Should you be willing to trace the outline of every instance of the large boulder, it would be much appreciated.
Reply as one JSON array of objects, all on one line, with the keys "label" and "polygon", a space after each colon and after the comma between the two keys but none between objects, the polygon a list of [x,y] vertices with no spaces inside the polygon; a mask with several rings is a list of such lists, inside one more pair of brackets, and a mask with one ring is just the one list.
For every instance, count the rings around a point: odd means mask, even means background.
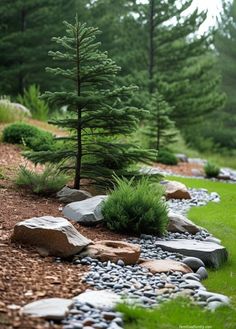
[{"label": "large boulder", "polygon": [[103,240],[95,242],[93,245],[88,246],[79,254],[83,257],[89,257],[101,260],[102,262],[107,261],[111,261],[116,263],[118,260],[122,260],[126,265],[131,264],[136,264],[139,258],[141,250],[139,245],[129,243],[121,241]]},{"label": "large boulder", "polygon": [[41,317],[50,320],[63,320],[67,314],[70,308],[74,303],[74,301],[70,299],[58,298],[46,298],[48,299],[44,299],[36,301],[35,301],[26,305],[22,308],[22,313],[25,315],[35,317]]},{"label": "large boulder", "polygon": [[184,273],[189,273],[193,271],[185,264],[184,263],[169,259],[165,259],[167,260],[147,260],[138,264],[142,267],[147,268],[150,272],[154,274],[159,273],[172,272],[176,271]]},{"label": "large boulder", "polygon": [[165,190],[166,198],[169,199],[191,199],[191,196],[186,186],[183,184],[179,182],[175,181],[163,181],[160,183],[164,186]]},{"label": "large boulder", "polygon": [[104,290],[96,291],[88,290],[73,298],[75,302],[79,302],[84,304],[88,304],[87,303],[95,308],[102,309],[103,311],[106,310],[113,310],[116,306],[117,304],[121,303],[121,297],[115,293]]},{"label": "large boulder", "polygon": [[81,201],[92,197],[92,196],[89,192],[82,190],[72,189],[66,186],[65,186],[57,193],[57,197],[58,197],[60,202],[67,203],[75,202],[77,201]]},{"label": "large boulder", "polygon": [[67,257],[78,253],[92,242],[86,238],[78,232],[70,222],[64,218],[48,216],[43,217],[36,217],[29,219],[20,222],[15,225],[13,234],[11,239],[13,243],[14,242],[25,244],[38,247],[40,251],[40,253],[44,253],[44,255],[51,255],[61,257]]},{"label": "large boulder", "polygon": [[96,224],[102,221],[103,220],[103,216],[101,211],[103,202],[106,200],[107,196],[105,195],[99,195],[94,197],[93,197],[86,200],[75,202],[70,203],[64,207],[63,212],[64,216],[77,222],[81,224],[87,225],[91,225]]},{"label": "large boulder", "polygon": [[223,263],[227,260],[228,256],[227,250],[222,246],[218,244],[211,242],[194,240],[182,239],[176,239],[178,240],[164,241],[157,241],[156,246],[160,247],[164,250],[179,253],[188,256],[192,256],[201,259],[206,266],[217,268]]},{"label": "large boulder", "polygon": [[181,233],[185,233],[187,232],[191,234],[195,234],[200,231],[200,228],[191,221],[184,216],[180,214],[170,211],[169,210],[168,215],[169,222],[167,230],[170,232],[177,233],[175,232]]}]

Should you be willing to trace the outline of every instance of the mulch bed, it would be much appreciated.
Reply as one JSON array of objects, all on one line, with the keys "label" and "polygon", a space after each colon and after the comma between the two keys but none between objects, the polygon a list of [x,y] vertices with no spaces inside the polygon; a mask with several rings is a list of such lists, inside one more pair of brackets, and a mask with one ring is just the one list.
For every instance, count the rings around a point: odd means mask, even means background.
[{"label": "mulch bed", "polygon": [[[28,303],[41,298],[55,297],[72,298],[85,290],[88,286],[81,282],[82,279],[89,267],[78,265],[74,265],[70,262],[56,263],[53,257],[41,257],[33,248],[18,246],[10,243],[10,239],[14,225],[18,222],[28,218],[46,215],[57,216],[62,216],[61,212],[62,206],[56,199],[39,197],[30,194],[16,187],[12,181],[17,172],[19,165],[27,165],[30,169],[35,166],[20,155],[21,148],[17,146],[0,143],[0,252],[0,329],[11,329],[15,328],[22,329],[63,328],[60,324],[56,324],[50,323],[42,319],[31,318],[25,317],[20,314],[20,307]],[[124,238],[124,235],[115,234],[101,227],[96,227],[90,228],[81,226],[77,223],[73,223],[80,233],[92,240],[98,240],[105,239],[120,240]],[[186,164],[181,164],[177,166],[169,166],[157,165],[163,169],[171,169],[173,172],[189,174],[194,166]]]}]

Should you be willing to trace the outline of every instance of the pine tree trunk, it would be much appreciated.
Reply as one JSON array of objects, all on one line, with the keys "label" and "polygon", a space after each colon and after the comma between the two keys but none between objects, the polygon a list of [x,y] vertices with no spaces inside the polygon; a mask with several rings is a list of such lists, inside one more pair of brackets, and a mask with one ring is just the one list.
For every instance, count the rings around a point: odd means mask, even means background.
[{"label": "pine tree trunk", "polygon": [[[76,164],[75,171],[74,188],[76,189],[80,189],[81,173],[82,150],[82,135],[81,118],[82,116],[81,109],[78,105],[77,108],[77,145]],[[80,48],[80,43],[79,39],[78,26],[77,28],[77,33],[76,37],[77,43],[76,47],[77,65],[77,95],[80,96],[80,54],[79,56]]]},{"label": "pine tree trunk", "polygon": [[[19,62],[20,70],[20,71],[18,75],[18,92],[22,95],[24,92],[24,76],[22,72],[22,69],[23,61],[21,58]],[[23,7],[20,13],[20,29],[23,34],[26,28],[26,12],[24,8]]]},{"label": "pine tree trunk", "polygon": [[149,80],[149,93],[152,94],[153,92],[153,80],[152,82],[153,77],[154,59],[154,0],[150,0],[149,3],[149,44],[149,66],[148,70]]}]

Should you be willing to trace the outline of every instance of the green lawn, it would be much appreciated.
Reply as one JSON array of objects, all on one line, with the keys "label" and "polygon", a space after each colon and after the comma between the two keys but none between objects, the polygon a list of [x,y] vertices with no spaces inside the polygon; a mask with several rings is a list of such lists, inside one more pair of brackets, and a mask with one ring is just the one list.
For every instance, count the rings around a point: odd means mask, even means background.
[{"label": "green lawn", "polygon": [[180,328],[191,329],[191,326],[201,326],[205,329],[236,328],[236,185],[203,180],[179,178],[180,177],[167,177],[184,183],[189,187],[202,188],[207,188],[209,192],[218,192],[221,197],[221,203],[210,203],[206,206],[202,207],[195,207],[190,210],[188,217],[197,224],[206,228],[215,236],[221,239],[223,244],[227,249],[229,253],[229,261],[217,271],[209,270],[209,278],[203,282],[208,290],[224,294],[231,297],[232,303],[231,307],[226,307],[219,309],[214,313],[203,311],[197,307],[189,306],[189,303],[185,301],[174,301],[164,304],[160,309],[153,311],[149,311],[141,309],[134,309],[121,306],[121,310],[125,313],[126,319],[126,324],[125,328],[130,329],[169,329]]}]

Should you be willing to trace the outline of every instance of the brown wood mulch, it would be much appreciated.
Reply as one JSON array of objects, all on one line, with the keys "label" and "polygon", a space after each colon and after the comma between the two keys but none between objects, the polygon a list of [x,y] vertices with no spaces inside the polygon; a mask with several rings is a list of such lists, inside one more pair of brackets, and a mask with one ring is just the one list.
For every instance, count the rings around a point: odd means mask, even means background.
[{"label": "brown wood mulch", "polygon": [[[32,248],[23,247],[11,244],[10,239],[14,225],[18,222],[28,218],[46,215],[61,216],[62,205],[55,199],[38,197],[30,194],[16,187],[13,181],[20,164],[33,169],[33,164],[23,158],[21,154],[21,148],[17,146],[0,143],[0,329],[24,329],[61,328],[61,325],[48,322],[42,319],[31,318],[22,316],[19,308],[28,303],[42,298],[55,297],[71,298],[88,288],[81,281],[89,267],[78,265],[74,265],[69,262],[58,263],[51,257],[42,257]],[[97,227],[89,228],[80,226],[78,223],[73,223],[80,233],[92,240],[108,239],[121,240],[124,236],[113,233],[101,227]],[[177,166],[169,166],[157,165],[163,169],[169,169],[173,172],[186,174],[187,175],[191,173],[191,169],[197,167],[187,164],[181,164]]]}]

